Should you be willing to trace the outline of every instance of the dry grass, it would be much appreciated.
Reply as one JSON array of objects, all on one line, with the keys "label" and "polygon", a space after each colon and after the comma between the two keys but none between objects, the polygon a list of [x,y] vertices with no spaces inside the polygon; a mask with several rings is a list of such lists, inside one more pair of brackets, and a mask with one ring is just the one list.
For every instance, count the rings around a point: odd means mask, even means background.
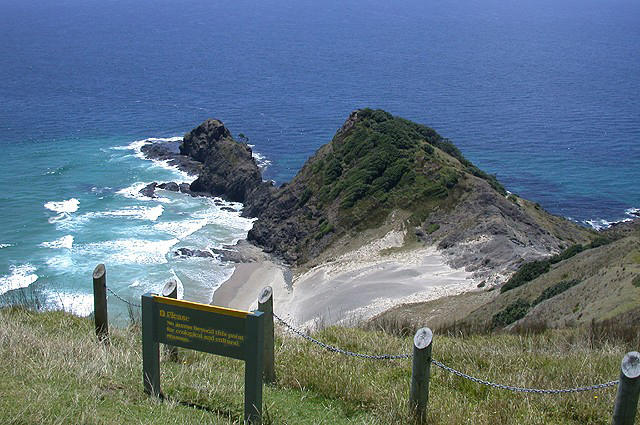
[{"label": "dry grass", "polygon": [[[112,330],[111,345],[106,347],[96,342],[91,321],[59,312],[34,313],[21,308],[0,309],[0,424],[118,424],[122,423],[211,424],[242,423],[243,364],[238,361],[181,349],[179,364],[162,359],[162,386],[171,401],[159,402],[144,395],[142,388],[139,326]],[[294,336],[280,335],[276,341],[276,385],[264,387],[265,423],[284,424],[400,424],[413,422],[407,411],[411,361],[370,361],[350,358],[324,351]],[[464,337],[435,336],[433,354],[435,358],[472,375],[501,383],[542,388],[574,387],[617,379],[621,357],[630,348],[623,343],[607,341],[591,344],[588,332],[577,330],[555,331],[546,330],[536,335],[493,334]],[[432,367],[428,424],[609,424],[616,387],[593,392],[565,395],[528,395],[487,388]],[[396,353],[410,350],[411,338],[364,330],[331,327],[314,335],[324,341],[350,350],[371,353]]]}]

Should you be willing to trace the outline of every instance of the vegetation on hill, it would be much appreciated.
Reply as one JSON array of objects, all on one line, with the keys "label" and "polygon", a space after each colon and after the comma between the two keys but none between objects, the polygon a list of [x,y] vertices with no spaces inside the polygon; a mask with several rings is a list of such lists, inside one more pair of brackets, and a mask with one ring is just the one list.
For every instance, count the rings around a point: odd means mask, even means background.
[{"label": "vegetation on hill", "polygon": [[[140,329],[137,325],[111,330],[111,343],[108,347],[97,342],[91,320],[60,312],[37,313],[21,308],[0,308],[0,422],[6,424],[53,424],[72,423],[95,424],[149,423],[178,424],[242,424],[244,369],[240,361],[188,350],[180,350],[179,361],[174,363],[164,353],[161,360],[162,386],[168,399],[162,402],[146,396],[142,390]],[[276,361],[277,383],[263,387],[265,424],[412,424],[407,409],[411,361],[372,361],[350,358],[324,351],[306,341],[278,332],[276,339]],[[527,336],[509,335],[478,336],[459,338],[435,335],[433,357],[468,373],[494,382],[541,388],[564,388],[605,382],[618,378],[620,360],[629,347],[620,342],[592,343],[588,335],[576,330],[565,330]],[[615,387],[591,392],[554,395],[523,394],[485,387],[433,367],[427,423],[436,424],[609,424],[615,396]],[[395,353],[409,351],[412,338],[356,329],[333,327],[314,334],[319,340],[355,351],[369,353]],[[585,358],[595,367],[584,367]]]},{"label": "vegetation on hill", "polygon": [[506,192],[493,176],[489,176],[470,163],[451,142],[443,138],[432,129],[392,115],[382,110],[363,109],[352,113],[342,129],[308,161],[291,183],[284,186],[275,194],[273,202],[262,212],[248,238],[281,254],[287,259],[300,263],[321,251],[343,234],[378,227],[394,209],[408,211],[414,225],[420,224],[432,209],[444,203],[466,172],[485,179],[499,191]]},{"label": "vegetation on hill", "polygon": [[626,333],[640,345],[640,259],[640,219],[603,232],[589,244],[572,246],[559,254],[546,259],[525,263],[499,291],[482,291],[416,305],[400,306],[386,313],[384,320],[407,317],[402,311],[407,310],[420,320],[435,324],[442,329],[454,328],[469,332],[487,332],[504,328],[535,328],[581,326],[604,326],[610,332]]},{"label": "vegetation on hill", "polygon": [[[501,235],[495,246],[515,240],[523,249],[508,259],[495,258],[497,264],[517,261],[535,251],[539,257],[542,249],[556,250],[564,239],[583,241],[585,230],[540,210],[531,213],[525,200],[508,201],[507,193],[494,176],[487,174],[467,160],[451,142],[430,128],[390,114],[382,110],[362,109],[353,112],[328,144],[324,145],[310,158],[292,181],[276,190],[269,201],[261,205],[257,220],[248,235],[249,240],[295,265],[301,265],[324,260],[323,254],[337,242],[350,244],[354,236],[387,225],[408,230],[408,240],[431,239],[441,241],[456,232],[455,238],[476,238],[478,232]],[[452,211],[466,217],[449,217]],[[453,222],[458,229],[450,229]]]},{"label": "vegetation on hill", "polygon": [[[417,212],[426,203],[446,198],[451,190],[455,187],[463,171],[485,178],[498,190],[504,193],[504,189],[495,178],[484,173],[464,158],[459,150],[449,141],[441,137],[432,129],[392,115],[382,110],[365,109],[358,112],[358,120],[348,132],[338,134],[326,154],[312,163],[304,199],[316,195],[319,207],[336,202],[339,207],[338,215],[342,225],[362,225],[366,227],[375,226],[395,207]],[[436,150],[445,152],[458,160],[463,168],[444,164]]]}]

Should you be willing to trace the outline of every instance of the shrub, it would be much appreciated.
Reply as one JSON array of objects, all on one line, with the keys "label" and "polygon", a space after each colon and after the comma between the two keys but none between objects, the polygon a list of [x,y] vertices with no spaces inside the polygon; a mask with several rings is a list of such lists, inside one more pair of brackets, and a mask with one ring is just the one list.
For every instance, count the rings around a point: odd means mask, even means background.
[{"label": "shrub", "polygon": [[503,293],[507,291],[518,287],[534,279],[550,270],[550,260],[539,260],[523,264],[519,269],[502,287],[500,291]]},{"label": "shrub", "polygon": [[335,157],[327,162],[325,170],[325,183],[329,184],[335,181],[341,175],[343,170],[341,164]]},{"label": "shrub", "polygon": [[586,246],[586,249],[596,248],[602,246],[606,245],[612,242],[613,240],[609,238],[601,236],[597,236],[590,244]]},{"label": "shrub", "polygon": [[501,328],[506,326],[524,317],[528,312],[531,306],[527,301],[520,299],[518,300],[504,309],[494,315],[492,319],[492,328]]},{"label": "shrub", "polygon": [[637,275],[632,281],[633,286],[638,287],[640,287],[640,275]]},{"label": "shrub", "polygon": [[309,199],[310,199],[312,195],[312,191],[308,188],[305,188],[298,202],[297,206],[300,207],[306,204]]},{"label": "shrub", "polygon": [[550,258],[549,261],[554,264],[572,257],[583,251],[585,249],[581,245],[577,244],[570,247],[566,249],[561,253]]},{"label": "shrub", "polygon": [[532,305],[536,305],[543,301],[544,301],[562,293],[581,282],[580,280],[574,279],[575,280],[562,281],[550,287],[546,288],[538,298],[534,301]]},{"label": "shrub", "polygon": [[440,226],[439,225],[438,223],[431,223],[426,227],[425,231],[427,234],[431,234],[438,230]]}]

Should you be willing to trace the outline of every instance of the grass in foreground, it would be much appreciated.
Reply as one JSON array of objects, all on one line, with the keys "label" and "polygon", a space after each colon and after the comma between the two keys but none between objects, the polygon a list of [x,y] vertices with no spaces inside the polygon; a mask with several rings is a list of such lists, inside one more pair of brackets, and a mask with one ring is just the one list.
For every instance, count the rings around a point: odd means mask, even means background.
[{"label": "grass in foreground", "polygon": [[[91,321],[60,312],[37,313],[19,308],[0,309],[0,424],[112,424],[133,423],[194,424],[242,424],[244,369],[241,361],[181,349],[179,364],[162,359],[162,387],[171,400],[160,402],[146,396],[142,389],[140,328],[113,329],[110,348],[96,342]],[[279,382],[263,389],[265,423],[284,424],[397,424],[412,423],[407,407],[411,364],[410,360],[376,361],[353,359],[327,352],[294,337],[282,336],[276,340],[276,368]],[[617,379],[621,357],[633,347],[609,343],[591,349],[580,330],[550,331],[535,336],[499,335],[454,338],[435,335],[433,357],[470,374],[499,383],[540,388],[560,388],[581,386]],[[559,395],[528,395],[487,388],[432,367],[428,424],[610,424],[616,387],[593,392]],[[350,350],[371,353],[396,353],[410,350],[412,340],[375,332],[343,328],[328,328],[315,335],[321,340]]]}]

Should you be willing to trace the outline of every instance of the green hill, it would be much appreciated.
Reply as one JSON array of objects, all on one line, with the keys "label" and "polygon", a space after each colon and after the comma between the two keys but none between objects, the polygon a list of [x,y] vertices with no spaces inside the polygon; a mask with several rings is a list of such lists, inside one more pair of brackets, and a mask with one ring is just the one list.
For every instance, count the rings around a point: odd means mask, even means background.
[{"label": "green hill", "polygon": [[[480,272],[501,270],[510,274],[516,263],[549,255],[575,242],[588,242],[592,236],[589,231],[566,220],[547,213],[537,205],[507,193],[495,177],[484,172],[468,161],[454,145],[431,128],[392,115],[382,110],[363,109],[354,111],[329,143],[320,148],[307,162],[291,182],[274,191],[272,199],[260,208],[258,218],[248,236],[249,240],[299,266],[317,264],[339,254],[342,246],[362,242],[382,236],[376,230],[386,226],[405,230],[408,244],[419,241],[449,250],[453,262]],[[485,239],[472,257],[458,247],[479,238]]]}]

